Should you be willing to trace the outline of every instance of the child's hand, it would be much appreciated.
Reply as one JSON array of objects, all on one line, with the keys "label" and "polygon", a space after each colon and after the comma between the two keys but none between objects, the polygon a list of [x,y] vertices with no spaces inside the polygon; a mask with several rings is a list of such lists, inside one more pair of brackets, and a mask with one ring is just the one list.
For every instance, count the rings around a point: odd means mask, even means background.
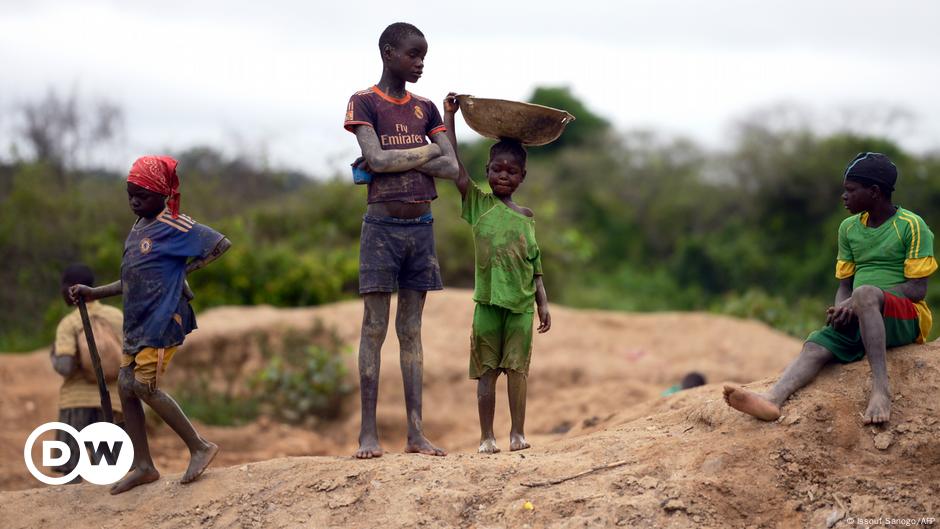
[{"label": "child's hand", "polygon": [[360,156],[350,165],[354,168],[358,168],[364,171],[370,173],[374,173],[368,163],[363,156]]},{"label": "child's hand", "polygon": [[538,333],[544,333],[549,331],[551,327],[551,318],[549,310],[547,304],[538,305],[538,315],[540,323],[539,327],[537,329]]},{"label": "child's hand", "polygon": [[445,113],[456,113],[459,108],[459,102],[456,97],[457,94],[454,92],[449,92],[445,98],[443,104],[443,106]]},{"label": "child's hand", "polygon": [[92,301],[95,299],[92,295],[93,291],[92,287],[85,285],[76,284],[69,288],[69,298],[73,304],[77,304],[79,299],[82,299],[86,301]]},{"label": "child's hand", "polygon": [[854,313],[850,307],[846,304],[837,306],[827,308],[827,324],[832,326],[836,330],[841,330],[846,328],[851,323],[854,316]]}]

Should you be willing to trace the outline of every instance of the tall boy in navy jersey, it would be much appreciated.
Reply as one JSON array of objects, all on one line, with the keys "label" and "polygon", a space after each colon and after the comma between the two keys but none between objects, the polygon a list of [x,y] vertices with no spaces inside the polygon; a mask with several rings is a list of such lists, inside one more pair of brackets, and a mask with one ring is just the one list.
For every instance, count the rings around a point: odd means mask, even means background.
[{"label": "tall boy in navy jersey", "polygon": [[360,388],[362,413],[357,458],[379,457],[383,454],[376,426],[376,411],[381,347],[387,331],[391,293],[399,290],[396,329],[401,346],[400,357],[408,421],[407,451],[442,456],[445,452],[431,444],[424,436],[422,428],[422,372],[421,319],[427,290],[441,290],[442,284],[434,244],[430,202],[437,197],[434,178],[456,179],[457,166],[453,148],[446,136],[440,114],[432,102],[405,90],[406,82],[416,82],[421,77],[428,46],[423,34],[412,24],[396,23],[386,28],[378,40],[384,69],[379,82],[371,88],[355,93],[349,100],[344,126],[356,135],[363,157],[354,164],[374,175],[368,186],[368,205],[362,228],[360,248],[360,293],[365,301],[359,355]]},{"label": "tall boy in navy jersey", "polygon": [[190,463],[182,478],[181,483],[191,483],[205,470],[218,451],[218,446],[201,438],[175,401],[159,387],[159,379],[187,334],[197,327],[195,318],[186,295],[185,275],[214,261],[231,246],[230,241],[218,232],[179,213],[179,182],[176,172],[176,160],[163,156],[145,156],[135,162],[129,173],[127,187],[130,208],[138,218],[126,239],[119,281],[95,288],[84,285],[73,286],[69,291],[73,299],[80,297],[90,300],[122,294],[124,309],[124,353],[118,382],[127,431],[134,445],[134,462],[131,471],[110,489],[113,495],[160,478],[149,452],[141,401],[146,402],[185,442],[191,453]]}]

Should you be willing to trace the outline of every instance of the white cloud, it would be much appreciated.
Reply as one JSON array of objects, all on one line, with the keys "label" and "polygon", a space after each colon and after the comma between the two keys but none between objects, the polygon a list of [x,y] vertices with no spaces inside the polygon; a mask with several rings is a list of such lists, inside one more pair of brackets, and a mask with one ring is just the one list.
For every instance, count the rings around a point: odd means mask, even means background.
[{"label": "white cloud", "polygon": [[822,108],[862,102],[905,106],[920,117],[919,125],[900,141],[914,149],[934,147],[940,134],[940,104],[933,95],[940,73],[933,65],[940,46],[940,34],[932,29],[940,10],[934,1],[904,2],[903,9],[885,10],[883,2],[758,2],[731,0],[707,2],[652,1],[568,3],[558,10],[543,2],[477,2],[448,11],[433,4],[403,12],[387,3],[369,2],[320,5],[307,2],[50,2],[0,5],[0,64],[0,106],[35,98],[51,86],[66,89],[76,84],[84,94],[107,97],[126,108],[130,141],[121,159],[133,159],[139,152],[182,147],[198,142],[225,145],[229,149],[265,144],[274,162],[322,174],[356,153],[354,138],[340,128],[348,95],[377,81],[381,70],[375,41],[386,23],[405,17],[423,29],[431,42],[424,79],[412,89],[438,102],[448,90],[522,100],[539,84],[568,85],[594,109],[622,128],[653,127],[686,134],[712,145],[720,145],[730,119],[754,107],[789,99]]}]

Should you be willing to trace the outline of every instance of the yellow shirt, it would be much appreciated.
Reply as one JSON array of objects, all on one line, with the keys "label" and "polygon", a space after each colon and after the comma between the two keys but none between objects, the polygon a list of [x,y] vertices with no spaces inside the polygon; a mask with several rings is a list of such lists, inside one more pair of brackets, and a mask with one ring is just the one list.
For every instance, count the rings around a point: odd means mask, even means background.
[{"label": "yellow shirt", "polygon": [[[86,407],[100,408],[101,400],[97,383],[87,382],[79,368],[64,379],[60,391],[59,409]],[[77,308],[61,320],[56,330],[55,351],[56,356],[78,356],[78,339],[85,340],[80,313]],[[123,315],[119,309],[94,301],[87,304],[89,316],[96,315],[102,318],[112,326],[118,337],[122,337]],[[121,406],[116,383],[109,383],[113,411],[121,412]]]}]

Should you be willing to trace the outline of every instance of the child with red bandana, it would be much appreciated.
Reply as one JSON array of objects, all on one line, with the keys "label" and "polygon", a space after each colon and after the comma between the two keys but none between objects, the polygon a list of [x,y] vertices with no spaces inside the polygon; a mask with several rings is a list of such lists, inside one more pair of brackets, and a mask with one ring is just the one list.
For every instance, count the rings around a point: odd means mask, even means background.
[{"label": "child with red bandana", "polygon": [[111,494],[117,494],[160,478],[149,452],[141,401],[146,402],[185,442],[191,453],[190,463],[182,478],[181,483],[191,483],[205,470],[218,451],[218,446],[201,438],[175,401],[159,387],[159,379],[187,334],[197,327],[186,291],[185,275],[215,260],[231,246],[230,241],[220,233],[180,213],[179,179],[176,173],[177,160],[166,156],[144,156],[135,161],[128,175],[127,189],[130,208],[138,218],[126,239],[119,281],[95,288],[77,284],[69,290],[73,299],[93,300],[123,294],[124,316],[124,352],[118,382],[126,429],[134,445],[134,463],[130,473],[112,487]]}]

